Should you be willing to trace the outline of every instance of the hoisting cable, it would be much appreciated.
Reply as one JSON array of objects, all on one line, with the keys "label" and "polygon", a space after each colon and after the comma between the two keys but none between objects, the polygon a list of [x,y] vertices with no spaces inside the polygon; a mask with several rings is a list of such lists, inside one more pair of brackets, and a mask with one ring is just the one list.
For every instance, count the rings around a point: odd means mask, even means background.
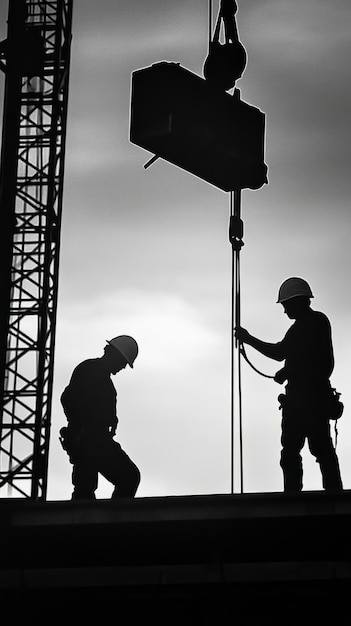
[{"label": "hoisting cable", "polygon": [[274,375],[269,375],[262,372],[255,367],[248,358],[243,344],[233,337],[235,328],[241,326],[241,283],[240,260],[240,252],[243,245],[243,222],[241,218],[241,190],[236,190],[230,193],[230,215],[229,238],[232,248],[232,327],[231,368],[232,372],[231,379],[231,492],[234,493],[234,406],[234,353],[236,347],[238,356],[237,369],[239,435],[240,490],[242,494],[244,489],[243,482],[243,426],[241,364],[241,355],[252,368],[252,369],[262,376],[267,378],[274,379]]},{"label": "hoisting cable", "polygon": [[237,367],[238,387],[239,439],[240,486],[241,493],[243,493],[243,450],[242,427],[242,397],[241,374],[241,351],[236,338],[234,341],[234,331],[235,327],[240,326],[241,308],[240,267],[240,251],[243,244],[242,238],[243,234],[243,223],[240,216],[241,212],[241,190],[236,190],[230,193],[230,215],[229,238],[232,248],[232,365],[231,388],[231,490],[234,494],[234,348],[237,347],[238,361]]},{"label": "hoisting cable", "polygon": [[209,18],[208,25],[208,54],[210,51],[211,44],[212,30],[212,0],[209,0],[208,17]]},{"label": "hoisting cable", "polygon": [[[239,38],[235,15],[238,9],[236,0],[219,0],[219,9],[213,36],[211,38],[212,26],[212,0],[209,0],[209,24],[208,53],[204,66],[204,77],[211,86],[221,91],[227,91],[234,87],[237,79],[241,77],[245,68],[247,58],[246,51]],[[236,348],[238,357],[237,370],[238,379],[237,383],[239,420],[240,489],[243,494],[243,463],[242,410],[241,361],[241,354],[250,364],[242,345],[234,336],[235,327],[239,327],[241,314],[240,259],[240,250],[243,245],[243,223],[241,219],[241,188],[230,191],[230,215],[229,238],[232,248],[232,301],[231,356],[231,492],[234,493],[234,399],[234,354]],[[239,89],[234,89],[233,97],[240,100],[240,93]],[[220,41],[220,33],[222,25],[224,29],[224,45]]]},{"label": "hoisting cable", "polygon": [[[236,339],[238,362],[238,389],[239,433],[240,459],[240,489],[243,494],[243,441],[242,434],[243,430],[242,425],[242,396],[241,373],[241,355],[239,342]],[[240,250],[243,243],[241,239],[235,255],[236,258],[235,269],[236,295],[235,293],[235,311],[236,309],[235,322],[236,326],[241,326],[241,294],[240,275],[241,277],[240,268]],[[240,218],[241,210],[241,191],[234,191],[234,204],[236,212],[242,226],[242,222]]]},{"label": "hoisting cable", "polygon": [[[234,297],[235,291],[235,258],[233,246],[232,247],[231,279],[231,431],[230,435],[231,447],[231,493],[234,494],[234,339],[235,317]],[[231,192],[230,197],[230,220],[232,216],[232,205],[233,201]],[[229,240],[230,238],[230,231],[229,233]]]}]

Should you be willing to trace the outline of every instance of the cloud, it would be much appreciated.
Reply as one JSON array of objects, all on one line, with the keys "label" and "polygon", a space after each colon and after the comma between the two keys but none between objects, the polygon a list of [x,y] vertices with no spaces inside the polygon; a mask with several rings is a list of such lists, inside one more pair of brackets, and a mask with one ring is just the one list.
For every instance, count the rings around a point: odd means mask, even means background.
[{"label": "cloud", "polygon": [[172,293],[160,293],[129,291],[113,289],[110,294],[106,293],[85,303],[81,301],[67,303],[61,307],[58,328],[58,353],[65,355],[65,361],[72,360],[94,353],[94,348],[100,356],[106,340],[119,334],[129,334],[134,335],[140,345],[140,351],[138,359],[141,368],[158,370],[160,375],[169,369],[186,371],[193,368],[195,362],[200,364],[203,358],[212,353],[220,337],[219,332],[210,327],[200,310],[196,309]]},{"label": "cloud", "polygon": [[[54,398],[54,433],[65,422],[59,402],[59,395],[68,382],[73,368],[83,359],[101,356],[106,340],[118,334],[132,334],[139,343],[139,354],[132,372],[129,368],[117,376],[115,382],[118,392],[117,408],[120,419],[118,439],[142,470],[142,484],[138,495],[155,495],[220,492],[229,488],[229,450],[228,387],[230,356],[226,332],[212,325],[203,310],[170,292],[151,292],[115,289],[110,293],[94,298],[86,306],[79,300],[61,304],[57,329]],[[70,493],[69,465],[63,468],[59,461],[62,454],[55,435],[52,442],[50,473],[50,494]],[[100,480],[99,497],[109,497],[112,487]]]},{"label": "cloud", "polygon": [[[50,460],[50,488],[55,497],[70,493],[70,465],[64,466],[55,431],[64,418],[57,399],[78,361],[102,354],[105,339],[123,332],[135,334],[142,350],[132,376],[129,370],[118,377],[122,440],[143,469],[141,495],[225,491],[229,485],[230,253],[228,238],[228,204],[226,195],[161,160],[145,172],[142,167],[150,155],[128,143],[131,71],[162,60],[175,61],[199,73],[207,51],[207,4],[200,0],[133,0],[74,0],[74,10],[59,299],[56,342],[52,456]],[[242,257],[242,300],[243,320],[250,330],[265,339],[275,341],[286,331],[287,321],[274,301],[280,281],[297,272],[308,277],[333,323],[337,361],[337,379],[348,407],[349,295],[346,288],[350,264],[349,213],[350,4],[349,0],[246,0],[240,4],[237,18],[241,38],[250,58],[240,86],[242,98],[265,111],[267,122],[266,142],[270,184],[257,192],[243,192],[244,246]],[[281,489],[279,461],[279,415],[276,404],[276,388],[243,366],[245,470],[248,490]],[[350,427],[343,417],[339,444],[346,478],[350,485]],[[250,353],[254,363],[268,373],[275,372],[275,364]],[[321,488],[319,475],[308,484]],[[110,486],[101,492],[109,498]],[[2,4],[3,27],[7,19]]]},{"label": "cloud", "polygon": [[75,12],[83,19],[77,20],[74,24],[77,39],[76,50],[78,57],[84,57],[85,62],[94,64],[103,60],[107,62],[115,59],[120,65],[136,55],[148,56],[184,47],[194,49],[202,38],[207,36],[207,6],[205,10],[197,3],[156,1],[138,2],[134,0],[132,4],[125,0],[119,0],[118,9],[109,2],[105,0],[103,10],[100,3],[96,8],[94,20],[90,11],[88,23],[84,18],[84,12],[79,5],[86,0],[76,0],[76,7]]}]

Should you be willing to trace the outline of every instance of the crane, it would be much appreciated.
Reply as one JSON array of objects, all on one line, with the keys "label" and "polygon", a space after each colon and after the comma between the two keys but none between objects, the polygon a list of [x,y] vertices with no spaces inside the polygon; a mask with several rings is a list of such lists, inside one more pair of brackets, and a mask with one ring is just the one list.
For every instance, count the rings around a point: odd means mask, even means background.
[{"label": "crane", "polygon": [[0,497],[21,497],[39,500],[46,500],[51,417],[60,244],[70,63],[73,0],[8,0],[7,38],[0,43],[0,68],[5,77],[0,176],[0,381],[2,403],[0,421]]}]

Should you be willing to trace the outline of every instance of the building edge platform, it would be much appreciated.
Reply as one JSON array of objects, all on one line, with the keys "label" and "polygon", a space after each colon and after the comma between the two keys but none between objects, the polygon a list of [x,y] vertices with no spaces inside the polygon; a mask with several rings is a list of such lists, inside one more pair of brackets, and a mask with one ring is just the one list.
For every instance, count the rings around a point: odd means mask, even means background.
[{"label": "building edge platform", "polygon": [[136,619],[142,616],[162,619],[165,611],[177,621],[191,615],[207,617],[230,616],[259,620],[263,623],[276,623],[284,609],[293,622],[301,612],[316,618],[335,617],[337,611],[347,610],[351,580],[351,491],[334,494],[314,491],[291,495],[282,493],[231,494],[155,497],[116,500],[35,502],[28,499],[0,499],[0,525],[2,541],[0,564],[0,597],[12,600],[16,611],[23,610],[30,598],[48,609],[55,605],[57,611],[95,611],[99,617],[102,605],[125,607]]}]

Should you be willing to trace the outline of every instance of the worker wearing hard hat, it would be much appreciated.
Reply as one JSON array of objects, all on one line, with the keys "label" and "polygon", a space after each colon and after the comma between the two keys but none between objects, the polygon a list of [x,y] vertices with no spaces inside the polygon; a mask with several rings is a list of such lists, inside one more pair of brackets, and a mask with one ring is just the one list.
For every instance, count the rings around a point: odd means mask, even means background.
[{"label": "worker wearing hard hat", "polygon": [[235,328],[235,336],[239,342],[248,344],[267,357],[280,361],[285,360],[284,367],[277,372],[273,380],[280,384],[286,383],[286,393],[279,396],[282,409],[282,446],[280,463],[284,479],[284,491],[301,491],[303,474],[301,451],[307,438],[310,451],[320,465],[324,490],[332,491],[342,491],[342,483],[337,455],[330,434],[330,419],[335,417],[331,408],[333,391],[329,380],[334,368],[334,357],[330,322],[324,313],[315,311],[311,307],[311,300],[314,296],[308,283],[303,278],[291,277],[284,281],[280,287],[277,302],[282,304],[284,311],[289,318],[295,320],[282,340],[275,344],[262,341],[251,335],[242,327]]},{"label": "worker wearing hard hat", "polygon": [[95,499],[95,492],[98,486],[98,473],[102,475],[115,486],[112,497],[134,497],[140,482],[140,471],[114,438],[118,422],[116,404],[117,394],[110,374],[116,374],[128,365],[132,368],[138,353],[138,346],[136,341],[128,335],[120,335],[108,341],[102,357],[85,360],[74,369],[69,383],[61,395],[61,402],[69,425],[60,429],[60,441],[67,452],[73,465],[72,478],[74,489],[71,499]]}]

